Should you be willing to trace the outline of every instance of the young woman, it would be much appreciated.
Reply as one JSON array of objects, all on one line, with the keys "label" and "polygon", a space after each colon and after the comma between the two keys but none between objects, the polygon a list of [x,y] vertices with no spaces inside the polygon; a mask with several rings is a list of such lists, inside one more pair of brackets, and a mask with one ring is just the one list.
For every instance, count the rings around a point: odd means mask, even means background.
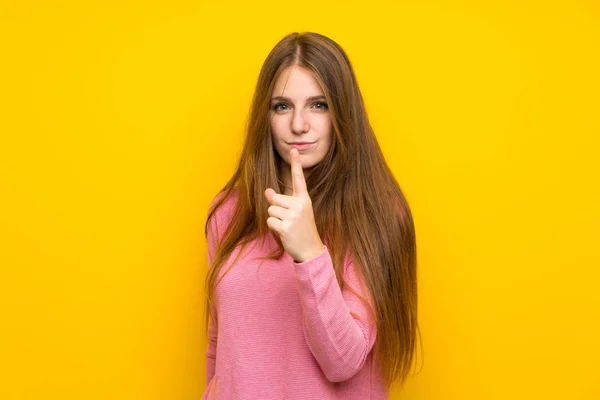
[{"label": "young woman", "polygon": [[283,38],[270,52],[261,70],[251,108],[245,143],[237,171],[211,202],[205,229],[208,245],[209,270],[206,281],[207,387],[203,399],[387,399],[391,385],[404,382],[412,365],[417,327],[417,290],[415,230],[408,203],[387,164],[370,125],[351,64],[343,49],[331,39],[316,33],[293,33]]}]

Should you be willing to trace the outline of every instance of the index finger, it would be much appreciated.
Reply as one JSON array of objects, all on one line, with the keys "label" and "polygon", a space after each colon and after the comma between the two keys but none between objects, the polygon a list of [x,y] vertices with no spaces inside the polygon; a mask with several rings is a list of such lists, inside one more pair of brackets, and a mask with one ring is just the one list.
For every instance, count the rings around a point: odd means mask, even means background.
[{"label": "index finger", "polygon": [[307,193],[307,188],[302,166],[300,159],[300,155],[297,149],[292,148],[290,152],[291,160],[291,170],[293,190],[293,195],[296,196],[300,195],[301,196]]}]

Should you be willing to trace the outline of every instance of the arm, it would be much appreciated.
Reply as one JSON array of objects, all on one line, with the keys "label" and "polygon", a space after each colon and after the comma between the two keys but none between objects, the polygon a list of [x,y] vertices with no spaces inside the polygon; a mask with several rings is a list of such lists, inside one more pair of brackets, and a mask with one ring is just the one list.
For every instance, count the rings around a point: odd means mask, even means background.
[{"label": "arm", "polygon": [[[212,308],[212,318],[209,319],[208,332],[208,342],[206,352],[206,384],[208,385],[215,374],[216,362],[217,329],[217,312],[214,306]],[[207,232],[208,254],[208,267],[211,268],[216,249],[218,237],[218,226],[216,220],[216,213],[215,213],[209,224]]]},{"label": "arm", "polygon": [[[206,384],[208,385],[213,377],[215,373],[216,365],[216,353],[217,335],[216,322],[213,322],[213,318],[209,322],[209,330],[208,345],[206,351]],[[215,311],[213,307],[213,314]]]},{"label": "arm", "polygon": [[[336,279],[331,256],[326,246],[324,252],[312,259],[301,263],[293,262],[303,309],[304,322],[303,327],[308,346],[328,380],[332,382],[341,382],[351,378],[361,369],[374,344],[376,336],[376,326],[368,310],[358,297],[345,287],[341,290]],[[367,288],[358,277],[356,270],[351,261],[344,270],[345,286],[350,286],[361,296],[370,301]]]}]

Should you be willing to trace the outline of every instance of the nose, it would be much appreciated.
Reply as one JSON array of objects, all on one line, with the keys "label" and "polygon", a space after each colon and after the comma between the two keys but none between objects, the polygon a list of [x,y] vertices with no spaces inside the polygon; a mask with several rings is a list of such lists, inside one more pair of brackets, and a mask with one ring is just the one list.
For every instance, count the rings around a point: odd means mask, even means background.
[{"label": "nose", "polygon": [[304,133],[308,131],[309,130],[309,126],[308,122],[303,115],[303,110],[299,109],[298,109],[294,112],[292,120],[292,129],[293,133],[298,134]]}]

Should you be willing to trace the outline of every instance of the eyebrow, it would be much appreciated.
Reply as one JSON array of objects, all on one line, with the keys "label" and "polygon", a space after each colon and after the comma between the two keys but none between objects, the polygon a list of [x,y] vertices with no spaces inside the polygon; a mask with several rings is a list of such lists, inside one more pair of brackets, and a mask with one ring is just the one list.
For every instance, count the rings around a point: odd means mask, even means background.
[{"label": "eyebrow", "polygon": [[[316,96],[311,96],[306,99],[307,103],[308,102],[316,100],[326,100],[326,97],[323,95],[318,95]],[[273,97],[272,96],[271,101],[283,100],[282,101],[292,102],[291,99],[288,98],[283,96],[275,96],[277,97]]]}]

